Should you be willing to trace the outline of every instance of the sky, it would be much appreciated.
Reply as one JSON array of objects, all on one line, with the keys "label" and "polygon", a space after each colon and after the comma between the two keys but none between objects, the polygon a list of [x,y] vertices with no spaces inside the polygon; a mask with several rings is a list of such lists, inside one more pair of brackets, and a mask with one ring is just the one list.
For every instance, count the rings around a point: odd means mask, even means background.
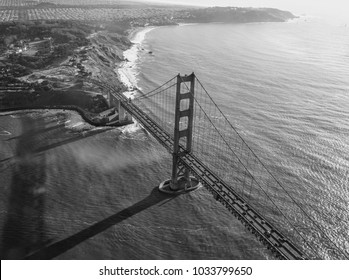
[{"label": "sky", "polygon": [[152,2],[174,3],[181,4],[186,4],[208,6],[227,6],[250,7],[268,7],[277,8],[290,11],[297,15],[301,15],[304,14],[312,16],[329,16],[334,18],[339,17],[337,18],[349,19],[349,0],[152,0]]}]

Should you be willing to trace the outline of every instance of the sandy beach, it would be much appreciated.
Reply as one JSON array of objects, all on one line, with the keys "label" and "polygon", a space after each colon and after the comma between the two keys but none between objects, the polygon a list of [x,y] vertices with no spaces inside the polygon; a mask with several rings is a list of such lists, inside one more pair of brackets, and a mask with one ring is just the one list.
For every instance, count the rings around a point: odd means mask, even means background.
[{"label": "sandy beach", "polygon": [[128,91],[124,92],[124,95],[129,98],[133,98],[140,90],[141,93],[142,89],[138,86],[138,82],[137,75],[138,75],[137,62],[141,51],[148,51],[143,48],[142,43],[145,38],[147,33],[158,27],[146,27],[144,28],[137,28],[131,31],[128,36],[129,39],[133,44],[131,48],[123,52],[123,54],[125,61],[121,63],[117,69],[116,73],[117,73],[120,80],[128,89]]}]

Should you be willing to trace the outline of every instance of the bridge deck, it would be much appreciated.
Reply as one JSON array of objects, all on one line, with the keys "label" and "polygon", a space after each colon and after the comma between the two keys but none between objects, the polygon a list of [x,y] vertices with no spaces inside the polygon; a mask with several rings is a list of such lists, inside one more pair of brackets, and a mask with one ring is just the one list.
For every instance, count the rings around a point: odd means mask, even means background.
[{"label": "bridge deck", "polygon": [[[183,148],[183,156],[179,159],[193,175],[213,194],[214,198],[218,200],[242,222],[252,233],[281,259],[303,259],[304,256],[299,249],[295,246],[281,233],[272,225],[269,223],[238,194],[215,174],[202,162],[191,153],[185,153]],[[149,132],[172,154],[174,142],[172,137],[153,120],[137,106],[130,101],[123,95],[114,91],[111,87],[107,89],[113,92],[112,95],[121,101],[124,108],[141,123],[144,128]],[[106,85],[102,86],[106,89]]]}]

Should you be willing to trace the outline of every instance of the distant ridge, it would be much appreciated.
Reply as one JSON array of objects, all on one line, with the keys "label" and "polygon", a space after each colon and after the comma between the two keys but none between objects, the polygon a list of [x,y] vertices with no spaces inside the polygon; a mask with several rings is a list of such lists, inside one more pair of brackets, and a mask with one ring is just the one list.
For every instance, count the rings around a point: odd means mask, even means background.
[{"label": "distant ridge", "polygon": [[253,22],[282,22],[286,21],[290,19],[297,18],[292,13],[272,8],[250,8],[228,7],[210,7],[212,8],[196,9],[191,11],[191,17],[186,19],[187,21],[191,20],[194,22],[234,22],[238,23]]}]

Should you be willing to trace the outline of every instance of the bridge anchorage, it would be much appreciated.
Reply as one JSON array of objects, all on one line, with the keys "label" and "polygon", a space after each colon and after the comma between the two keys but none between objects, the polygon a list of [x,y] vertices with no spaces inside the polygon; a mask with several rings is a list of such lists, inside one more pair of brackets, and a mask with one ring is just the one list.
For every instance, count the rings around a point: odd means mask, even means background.
[{"label": "bridge anchorage", "polygon": [[[179,73],[177,77],[176,88],[175,113],[174,136],[174,142],[172,156],[172,178],[164,181],[159,186],[160,191],[171,194],[177,194],[192,191],[202,187],[202,183],[192,176],[191,176],[189,171],[181,161],[181,157],[191,152],[193,128],[194,103],[195,76],[193,72],[190,76],[180,76]],[[190,86],[186,86],[188,91],[183,93],[181,91],[181,84],[189,82]],[[185,138],[184,143],[180,144],[181,138]]]}]

